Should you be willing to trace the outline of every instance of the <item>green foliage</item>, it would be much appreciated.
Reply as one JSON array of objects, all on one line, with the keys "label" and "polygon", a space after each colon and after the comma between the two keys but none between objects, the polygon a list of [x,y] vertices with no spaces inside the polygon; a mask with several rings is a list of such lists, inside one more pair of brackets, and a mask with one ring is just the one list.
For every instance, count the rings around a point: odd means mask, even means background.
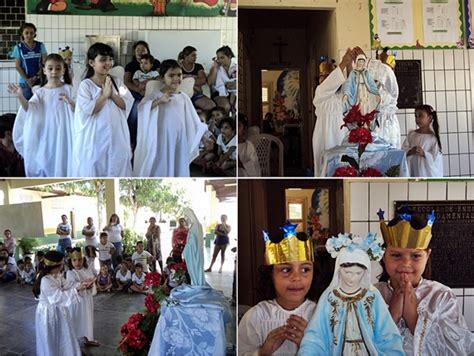
[{"label": "green foliage", "polygon": [[23,238],[17,241],[17,247],[19,247],[22,251],[22,253],[23,255],[32,253],[34,252],[34,248],[38,246],[39,245],[37,241],[38,240],[36,240],[32,238]]},{"label": "green foliage", "polygon": [[79,241],[81,242],[77,242],[75,245],[75,247],[78,247],[82,249],[85,247],[85,242],[83,241]]},{"label": "green foliage", "polygon": [[54,184],[37,187],[38,190],[48,192],[56,192],[60,191],[64,192],[69,195],[79,195],[92,197],[96,197],[100,190],[104,189],[105,183],[104,179],[93,179],[91,180],[85,180],[73,182],[61,183]]},{"label": "green foliage", "polygon": [[132,254],[136,251],[135,250],[136,242],[146,240],[144,237],[138,234],[130,229],[126,228],[125,230],[124,228],[124,233],[122,241],[123,247],[123,253]]}]

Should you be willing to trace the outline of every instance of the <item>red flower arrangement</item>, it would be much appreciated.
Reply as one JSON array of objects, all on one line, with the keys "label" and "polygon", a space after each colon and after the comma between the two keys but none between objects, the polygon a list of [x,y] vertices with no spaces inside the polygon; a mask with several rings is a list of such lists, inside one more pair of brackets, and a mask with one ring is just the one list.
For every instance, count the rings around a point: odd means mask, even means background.
[{"label": "red flower arrangement", "polygon": [[360,176],[367,177],[380,177],[384,175],[376,169],[371,167],[365,169],[361,169],[360,164],[361,156],[365,151],[368,144],[373,142],[373,139],[370,127],[378,111],[374,110],[366,115],[362,115],[358,105],[354,105],[349,111],[343,119],[344,123],[341,128],[346,127],[350,130],[348,138],[349,143],[358,143],[358,160],[348,155],[343,155],[340,161],[349,163],[349,165],[338,167],[334,172],[333,177],[356,177]]},{"label": "red flower arrangement", "polygon": [[159,273],[155,272],[149,272],[151,273],[147,273],[145,277],[145,282],[144,282],[146,286],[154,287],[155,286],[159,286],[161,281],[161,276]]},{"label": "red flower arrangement", "polygon": [[146,308],[149,313],[155,313],[159,310],[160,306],[160,299],[158,298],[153,294],[146,295],[144,303]]}]

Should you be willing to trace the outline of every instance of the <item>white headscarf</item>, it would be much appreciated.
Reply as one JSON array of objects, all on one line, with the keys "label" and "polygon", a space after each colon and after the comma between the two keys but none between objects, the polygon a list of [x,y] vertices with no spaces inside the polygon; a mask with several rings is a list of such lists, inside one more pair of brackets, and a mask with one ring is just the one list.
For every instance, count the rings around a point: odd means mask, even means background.
[{"label": "white headscarf", "polygon": [[329,287],[330,290],[338,289],[341,285],[340,278],[340,272],[341,264],[348,263],[357,263],[366,267],[365,273],[361,281],[360,287],[370,289],[371,285],[370,280],[371,270],[371,266],[370,259],[366,251],[359,249],[354,249],[353,251],[349,251],[346,247],[339,252],[335,264],[335,269],[334,273],[333,278]]}]

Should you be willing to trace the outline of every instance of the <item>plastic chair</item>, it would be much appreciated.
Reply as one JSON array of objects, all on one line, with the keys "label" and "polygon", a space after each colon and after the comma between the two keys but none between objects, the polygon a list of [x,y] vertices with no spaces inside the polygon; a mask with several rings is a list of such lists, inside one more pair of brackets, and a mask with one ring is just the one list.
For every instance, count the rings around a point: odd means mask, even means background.
[{"label": "plastic chair", "polygon": [[276,144],[278,148],[278,176],[284,176],[284,169],[283,160],[284,150],[282,141],[276,137],[272,135],[268,134],[254,134],[256,135],[249,136],[248,139],[254,145],[257,155],[259,162],[261,168],[262,176],[271,176],[271,165],[272,143]]},{"label": "plastic chair", "polygon": [[[154,92],[161,89],[164,85],[164,83],[160,80],[151,80],[147,82],[145,92],[144,98],[150,98]],[[194,78],[189,77],[184,79],[183,79],[178,89],[186,94],[190,97],[192,97],[194,92],[194,82],[195,82]]]},{"label": "plastic chair", "polygon": [[124,67],[120,66],[115,66],[109,70],[109,74],[112,76],[116,77],[116,78],[120,79],[121,82],[123,82],[124,78],[124,74],[125,72]]},{"label": "plastic chair", "polygon": [[248,138],[249,137],[255,135],[261,134],[260,133],[260,127],[258,126],[250,126],[247,131]]}]

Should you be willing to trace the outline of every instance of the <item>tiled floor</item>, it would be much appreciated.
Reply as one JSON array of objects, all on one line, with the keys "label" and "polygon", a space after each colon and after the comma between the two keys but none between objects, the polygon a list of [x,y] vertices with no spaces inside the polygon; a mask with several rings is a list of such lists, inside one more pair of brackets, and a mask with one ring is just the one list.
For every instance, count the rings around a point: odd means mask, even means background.
[{"label": "tiled floor", "polygon": [[[16,355],[35,356],[35,311],[37,303],[34,298],[30,286],[20,286],[13,282],[5,285],[0,285],[0,313],[2,321],[0,325],[0,355],[5,356]],[[101,347],[83,349],[85,355],[120,355],[117,349],[120,338],[119,329],[132,313],[144,310],[143,301],[145,296],[135,295],[127,295],[119,293],[102,293],[94,297],[94,336],[101,343]],[[234,263],[233,253],[227,249],[223,273],[217,273],[220,262],[213,268],[216,272],[206,273],[206,280],[214,288],[222,291],[227,297],[231,297]],[[227,332],[228,344],[235,344],[235,326],[231,326]],[[211,248],[205,248],[205,262],[208,267],[212,251]]]}]

